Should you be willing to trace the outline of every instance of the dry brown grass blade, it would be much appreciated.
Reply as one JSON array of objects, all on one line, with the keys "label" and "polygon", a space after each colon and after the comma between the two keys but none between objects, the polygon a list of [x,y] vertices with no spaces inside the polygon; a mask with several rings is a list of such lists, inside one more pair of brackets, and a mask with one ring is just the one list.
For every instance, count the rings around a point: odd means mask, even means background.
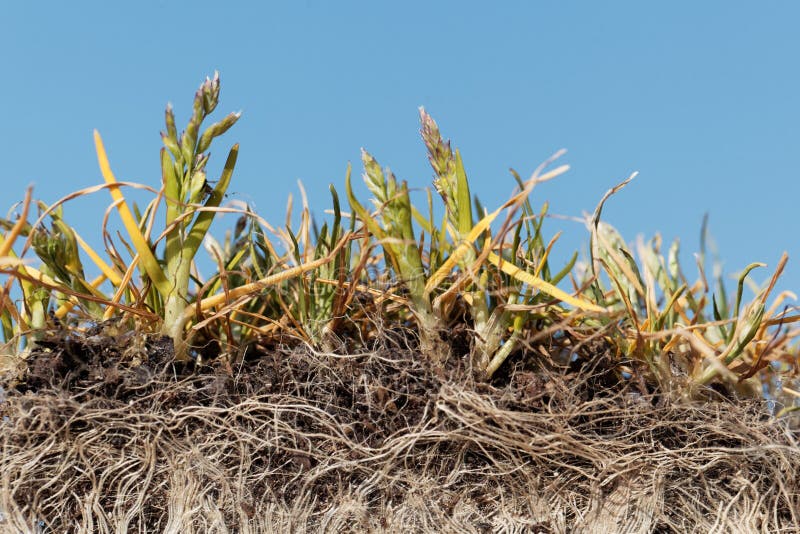
[{"label": "dry brown grass blade", "polygon": [[[612,196],[629,184],[638,174],[638,172],[634,172],[626,179],[607,191],[601,199],[597,206],[591,219],[591,230],[590,240],[593,241],[597,232],[600,219],[605,202]],[[594,255],[594,246],[590,246],[590,254],[592,257],[592,268],[594,273],[597,274]]]},{"label": "dry brown grass blade", "polygon": [[72,297],[94,302],[98,304],[129,313],[149,321],[158,321],[159,317],[146,309],[128,306],[102,298],[82,292],[75,291],[60,284],[37,270],[28,267],[27,269],[33,273],[21,273],[17,271],[11,271],[0,268],[0,274],[4,274],[26,280],[36,285],[50,290],[59,292]]},{"label": "dry brown grass blade", "polygon": [[398,295],[397,295],[390,291],[372,288],[364,284],[354,283],[349,282],[322,278],[315,278],[314,282],[328,285],[337,286],[341,285],[345,288],[353,290],[353,292],[359,292],[371,295],[378,298],[378,302],[385,300],[390,300],[397,303],[405,305],[409,305],[410,302],[408,298]]}]

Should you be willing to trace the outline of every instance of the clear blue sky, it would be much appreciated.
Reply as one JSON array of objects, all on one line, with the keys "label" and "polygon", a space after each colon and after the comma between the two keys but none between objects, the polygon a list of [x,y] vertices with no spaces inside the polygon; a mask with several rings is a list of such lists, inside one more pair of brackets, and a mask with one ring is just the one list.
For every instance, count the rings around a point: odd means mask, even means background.
[{"label": "clear blue sky", "polygon": [[[158,185],[158,155],[165,103],[173,102],[181,125],[185,122],[195,88],[217,69],[222,77],[221,112],[243,110],[243,117],[212,154],[212,169],[218,169],[227,146],[240,141],[242,153],[231,190],[273,224],[281,224],[287,195],[297,193],[296,180],[303,179],[317,213],[330,206],[326,184],[333,182],[342,192],[347,161],[358,165],[362,145],[413,187],[428,186],[431,174],[419,136],[417,108],[423,104],[463,154],[474,192],[490,207],[506,199],[513,187],[509,166],[526,176],[545,158],[561,147],[570,150],[562,161],[573,167],[565,177],[537,188],[532,202],[550,201],[552,212],[575,217],[592,210],[605,191],[637,169],[641,176],[607,204],[603,217],[621,230],[628,241],[660,231],[666,240],[681,237],[685,269],[691,280],[702,215],[706,212],[729,274],[756,260],[771,267],[757,272],[756,280],[765,280],[785,249],[791,257],[781,288],[800,291],[797,203],[800,196],[800,4],[792,1],[748,2],[506,2],[497,9],[484,2],[192,2],[55,2],[47,3],[5,2],[0,9],[0,47],[3,63],[0,151],[3,213],[33,182],[36,196],[50,202],[76,189],[101,182],[90,134],[95,127],[102,133],[118,178]],[[87,237],[93,232],[110,197],[104,192],[66,212]],[[563,253],[589,241],[584,228],[575,222],[552,220],[545,228],[564,231]]]}]

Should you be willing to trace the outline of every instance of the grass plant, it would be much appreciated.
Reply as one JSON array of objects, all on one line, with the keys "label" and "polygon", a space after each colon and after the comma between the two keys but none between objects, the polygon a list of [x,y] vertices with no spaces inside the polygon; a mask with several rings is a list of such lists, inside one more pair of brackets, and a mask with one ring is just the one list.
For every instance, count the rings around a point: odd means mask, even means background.
[{"label": "grass plant", "polygon": [[[661,237],[657,236],[646,243],[640,238],[636,246],[639,262],[617,230],[600,219],[603,203],[632,181],[632,177],[611,189],[598,206],[590,222],[593,278],[590,290],[599,303],[623,316],[625,328],[612,329],[613,343],[625,356],[644,363],[648,380],[656,383],[660,391],[671,391],[695,398],[701,387],[716,379],[733,390],[752,396],[761,395],[765,384],[775,379],[774,370],[794,368],[796,356],[789,343],[797,334],[786,329],[769,328],[797,318],[788,316],[788,306],[778,313],[779,307],[792,293],[784,293],[778,296],[767,314],[767,301],[788,259],[784,252],[766,286],[755,291],[755,298],[743,305],[745,281],[754,269],[766,266],[761,263],[750,264],[739,274],[735,299],[731,304],[726,301],[723,274],[718,262],[713,267],[714,281],[721,298],[712,293],[705,275],[705,249],[698,257],[698,279],[691,284],[678,264],[679,242],[673,242],[666,256],[661,254]],[[601,270],[609,284],[605,286],[598,275]],[[704,223],[702,243],[707,240],[707,231]]]},{"label": "grass plant", "polygon": [[[116,180],[99,132],[94,135],[102,182],[48,204],[34,199],[30,188],[0,223],[0,408],[4,432],[0,432],[0,525],[10,531],[340,531],[360,528],[365,531],[500,531],[707,532],[719,530],[780,531],[800,521],[800,449],[797,445],[798,384],[797,315],[791,292],[773,293],[788,258],[783,255],[764,284],[753,282],[766,264],[753,262],[737,274],[731,295],[704,220],[696,265],[681,264],[679,242],[664,247],[660,236],[629,242],[602,216],[603,208],[635,175],[609,190],[586,221],[590,246],[587,264],[574,251],[562,265],[553,261],[560,234],[548,230],[549,204],[533,207],[538,185],[567,173],[558,151],[524,179],[512,169],[507,202],[489,209],[473,196],[465,160],[426,111],[420,110],[421,135],[432,171],[430,188],[400,180],[364,149],[361,164],[369,200],[360,200],[348,165],[341,197],[333,184],[326,219],[315,221],[301,183],[298,210],[290,196],[283,224],[274,226],[244,203],[227,198],[239,149],[233,144],[217,181],[208,180],[209,150],[240,118],[235,112],[206,127],[220,100],[217,74],[196,91],[188,124],[180,135],[169,105],[160,156],[161,184],[137,184]],[[69,223],[74,198],[107,192],[112,196],[97,239],[86,239]],[[141,208],[126,194],[135,187],[150,199]],[[213,222],[232,222],[223,232],[211,232]]]},{"label": "grass plant", "polygon": [[[362,163],[371,206],[358,199],[348,167],[344,183],[350,213],[343,212],[337,190],[331,185],[332,216],[319,227],[304,199],[296,228],[290,203],[284,227],[276,229],[245,205],[223,202],[233,176],[239,148],[233,144],[217,182],[208,179],[209,147],[236,123],[240,115],[233,112],[204,128],[220,101],[219,75],[202,83],[194,97],[190,119],[179,135],[171,105],[166,110],[160,157],[162,180],[158,189],[117,181],[99,133],[93,135],[104,184],[77,192],[50,205],[33,201],[29,190],[15,215],[3,219],[0,240],[0,271],[5,275],[0,300],[4,353],[23,359],[40,331],[60,324],[78,329],[112,319],[130,327],[170,336],[179,362],[203,354],[210,359],[227,358],[272,339],[299,339],[318,347],[350,335],[350,343],[370,336],[369,314],[380,314],[387,323],[417,326],[421,355],[439,368],[455,357],[450,331],[469,330],[468,360],[477,377],[490,380],[512,355],[523,357],[533,341],[553,334],[603,338],[616,354],[620,378],[694,398],[713,382],[735,392],[760,395],[797,371],[793,311],[784,304],[787,292],[767,303],[787,258],[782,258],[767,284],[747,303],[744,290],[753,271],[764,264],[751,264],[740,274],[734,297],[729,303],[721,270],[714,266],[714,288],[706,278],[705,229],[696,282],[690,282],[680,265],[677,241],[662,254],[660,237],[631,246],[601,216],[604,203],[634,177],[609,190],[588,222],[591,245],[590,269],[578,272],[576,252],[565,265],[553,267],[550,256],[560,234],[548,238],[543,225],[550,207],[533,208],[530,197],[537,185],[566,173],[567,165],[556,165],[560,152],[524,180],[514,171],[508,185],[518,187],[506,203],[489,212],[472,194],[462,154],[441,136],[438,124],[421,108],[421,134],[433,173],[432,189],[425,189],[422,207],[412,202],[412,188],[363,150]],[[70,199],[107,189],[113,201],[103,223],[104,253],[95,252],[67,221]],[[222,213],[235,215],[238,221],[221,242],[208,233],[212,222]],[[130,204],[123,191],[130,186],[152,191],[152,199],[143,210]],[[197,271],[196,257],[204,247],[218,271],[205,278]],[[114,239],[106,227],[112,206],[119,215],[126,233]],[[17,302],[11,300],[14,283],[22,296]],[[156,222],[160,209],[166,217],[160,230]],[[39,216],[31,222],[31,207],[38,207]]]}]

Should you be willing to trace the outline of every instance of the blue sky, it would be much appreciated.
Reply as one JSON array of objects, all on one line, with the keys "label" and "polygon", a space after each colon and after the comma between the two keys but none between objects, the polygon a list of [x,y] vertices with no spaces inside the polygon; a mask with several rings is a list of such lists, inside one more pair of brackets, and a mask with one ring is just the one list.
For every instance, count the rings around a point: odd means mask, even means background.
[{"label": "blue sky", "polygon": [[[800,196],[800,73],[798,69],[800,4],[793,2],[505,2],[498,9],[482,2],[195,2],[67,3],[4,3],[0,10],[0,48],[3,52],[2,111],[0,150],[3,213],[33,182],[36,196],[50,203],[71,191],[101,182],[93,149],[91,130],[100,129],[118,178],[158,185],[158,154],[165,104],[172,101],[180,124],[186,120],[194,89],[217,69],[222,77],[221,113],[242,110],[244,116],[213,151],[210,169],[218,169],[230,143],[241,142],[239,165],[231,188],[235,198],[251,202],[266,220],[281,224],[287,197],[302,179],[317,214],[331,205],[326,186],[333,182],[342,193],[347,161],[358,165],[362,145],[413,187],[429,186],[431,174],[418,133],[418,106],[424,106],[463,155],[474,191],[488,207],[502,203],[514,189],[509,166],[526,176],[557,148],[569,149],[562,161],[573,166],[569,174],[534,190],[534,206],[549,200],[552,212],[573,217],[592,211],[604,192],[636,170],[640,177],[607,204],[603,218],[618,227],[628,241],[660,231],[667,242],[680,237],[686,273],[694,280],[692,252],[697,251],[700,226],[705,212],[729,274],[757,260],[770,266],[756,273],[756,281],[767,279],[784,249],[791,257],[780,288],[800,290],[797,201]],[[103,192],[67,208],[67,218],[87,236],[94,234],[109,197]],[[585,229],[576,222],[553,220],[546,224],[551,234],[563,229],[562,254],[589,242]]]}]

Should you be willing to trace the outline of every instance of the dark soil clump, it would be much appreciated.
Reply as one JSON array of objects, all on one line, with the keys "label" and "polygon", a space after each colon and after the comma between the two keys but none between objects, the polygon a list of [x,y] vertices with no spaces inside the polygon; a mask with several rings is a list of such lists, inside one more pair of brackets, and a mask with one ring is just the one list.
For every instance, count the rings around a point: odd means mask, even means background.
[{"label": "dark soil clump", "polygon": [[466,359],[456,354],[444,370],[427,367],[404,332],[384,334],[372,350],[319,352],[298,343],[248,348],[243,357],[207,364],[173,364],[170,342],[156,337],[56,334],[40,342],[22,382],[10,387],[2,405],[2,532],[288,532],[713,532],[797,532],[800,512],[800,454],[795,435],[768,415],[762,403],[724,400],[695,405],[653,395],[635,382],[620,380],[601,344],[589,347],[566,366],[543,365],[535,347],[514,355],[505,371],[489,384],[474,380]]}]

